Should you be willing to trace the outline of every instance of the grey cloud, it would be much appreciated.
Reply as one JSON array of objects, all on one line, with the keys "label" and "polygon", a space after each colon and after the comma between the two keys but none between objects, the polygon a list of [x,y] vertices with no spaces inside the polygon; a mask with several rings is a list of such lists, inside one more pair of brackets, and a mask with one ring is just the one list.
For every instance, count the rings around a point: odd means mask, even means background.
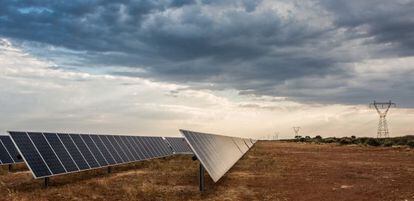
[{"label": "grey cloud", "polygon": [[[0,35],[18,40],[36,42],[83,52],[75,56],[83,58],[72,65],[91,67],[123,66],[143,69],[135,72],[112,69],[108,72],[114,75],[151,78],[150,79],[189,84],[191,88],[207,88],[217,90],[229,88],[240,90],[240,94],[287,96],[297,100],[326,103],[361,103],[372,97],[385,98],[389,95],[383,90],[372,91],[364,87],[354,87],[345,81],[355,78],[355,74],[349,64],[370,58],[414,56],[413,26],[414,1],[321,1],[301,3],[290,1],[281,1],[292,4],[292,9],[298,9],[297,14],[290,10],[285,13],[260,7],[264,1],[225,1],[205,0],[201,1],[179,0],[142,1],[125,0],[116,2],[110,1],[70,1],[56,2],[32,1],[28,2],[0,1]],[[393,96],[403,96],[405,90],[410,88],[409,83],[395,82],[399,88],[393,92]],[[355,48],[348,49],[347,45],[358,39],[364,41]],[[310,15],[302,20],[296,15]],[[398,76],[402,79],[412,80],[408,77]],[[373,81],[366,84],[379,84]]]}]

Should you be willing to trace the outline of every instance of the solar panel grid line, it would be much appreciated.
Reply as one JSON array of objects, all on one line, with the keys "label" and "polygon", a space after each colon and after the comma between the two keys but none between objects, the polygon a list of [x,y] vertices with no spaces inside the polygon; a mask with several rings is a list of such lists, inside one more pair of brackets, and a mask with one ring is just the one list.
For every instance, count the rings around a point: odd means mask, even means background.
[{"label": "solar panel grid line", "polygon": [[98,167],[100,166],[99,162],[98,162],[81,137],[77,134],[68,134],[72,139],[79,150],[82,154],[88,163],[91,169],[92,168]]},{"label": "solar panel grid line", "polygon": [[137,138],[138,142],[139,140],[143,146],[143,148],[144,146],[146,151],[147,149],[148,157],[149,158],[153,158],[155,157],[155,153],[153,153],[149,144],[147,140],[146,141],[146,137],[141,137],[143,138]]},{"label": "solar panel grid line", "polygon": [[133,136],[135,137],[132,137],[128,138],[128,139],[130,143],[135,149],[141,160],[145,159],[147,157],[144,154],[142,149],[140,149],[140,145],[139,147],[134,139],[138,137]]},{"label": "solar panel grid line", "polygon": [[[12,141],[11,142],[11,137],[6,135],[1,135],[0,138],[1,145],[4,147],[7,153],[10,157],[14,164],[15,163],[19,163],[24,161],[20,160],[20,162],[17,158],[17,149],[15,147]],[[7,165],[9,163],[4,163],[2,160],[3,165]],[[13,154],[10,152],[15,152],[14,154],[15,156],[13,156]]]},{"label": "solar panel grid line", "polygon": [[[57,140],[59,140],[60,143],[66,152],[67,154],[71,159],[74,165],[76,166],[77,170],[81,170],[80,169],[78,165],[75,161],[74,159],[65,146],[59,137],[56,133],[50,133],[50,136],[55,136]],[[50,143],[51,143],[51,139],[48,139],[49,138],[47,137],[52,138],[50,137],[46,134],[44,134],[46,138],[47,138],[49,142]],[[52,147],[55,151],[56,153],[56,148],[53,148],[53,145]],[[59,158],[62,158],[62,156],[59,156]]]},{"label": "solar panel grid line", "polygon": [[174,154],[175,154],[177,153],[173,150],[176,150],[172,147],[175,145],[172,145],[165,137],[164,141],[165,139],[167,143],[168,143],[170,148],[173,153]]},{"label": "solar panel grid line", "polygon": [[[96,147],[100,154],[102,156],[106,163],[106,166],[108,166],[112,163],[108,162],[111,161],[115,162],[114,161],[111,155],[109,154],[108,153],[105,147],[104,148],[100,141],[98,141],[99,139],[94,138],[91,136],[95,136],[90,134],[88,135],[89,137],[92,141]],[[99,143],[99,147],[98,145]]]},{"label": "solar panel grid line", "polygon": [[117,163],[116,162],[113,156],[102,141],[99,137],[99,135],[90,135],[90,136],[92,140],[100,151],[103,156],[105,159],[108,165],[112,165]]},{"label": "solar panel grid line", "polygon": [[[207,150],[197,149],[198,154],[202,156],[197,158],[203,165],[205,168],[211,170],[209,173],[213,174],[212,175],[216,174],[216,170],[212,167],[215,165],[217,166],[215,167],[220,167],[219,165],[215,164],[211,164],[210,161],[215,161],[210,159],[215,156],[210,155],[207,153],[205,152],[210,152],[211,154],[210,148],[208,145]],[[204,139],[201,139],[201,137],[197,135],[191,135],[188,137],[191,137],[194,141],[199,142],[203,142],[206,144],[207,144]],[[193,132],[192,134],[194,134]]]},{"label": "solar panel grid line", "polygon": [[243,153],[243,150],[242,149],[235,140],[235,139],[232,138],[233,144],[234,142],[240,152]]},{"label": "solar panel grid line", "polygon": [[12,164],[16,162],[14,160],[13,158],[9,152],[6,147],[0,139],[1,144],[0,145],[1,146],[0,149],[0,160],[2,165]]},{"label": "solar panel grid line", "polygon": [[47,143],[50,148],[53,152],[63,168],[64,168],[65,172],[69,172],[68,171],[60,159],[60,157],[58,157],[55,151],[52,147],[49,142],[46,138],[44,134],[42,132],[42,136]]},{"label": "solar panel grid line", "polygon": [[129,159],[129,161],[133,161],[135,160],[133,155],[132,153],[123,141],[122,137],[120,136],[115,136],[116,140],[118,140],[119,144],[120,144],[121,148],[125,150],[125,152]]},{"label": "solar panel grid line", "polygon": [[[197,158],[204,167],[206,170],[210,170],[209,172],[210,176],[217,173],[213,170],[208,161],[207,159],[206,161],[207,156],[205,154],[199,147],[193,146],[193,144],[189,142],[192,141],[197,142],[198,140],[196,137],[196,135],[190,135],[193,134],[191,131],[185,131],[180,130],[183,134],[186,140],[190,147],[194,152],[196,154]],[[188,132],[190,133],[187,133]]]},{"label": "solar panel grid line", "polygon": [[39,156],[41,159],[43,163],[40,164],[42,164],[46,167],[48,171],[45,176],[48,176],[52,174],[52,172],[46,163],[44,159],[37,148],[34,144],[32,140],[32,138],[31,140],[27,132],[25,132],[26,137],[28,138],[36,151],[36,152]]},{"label": "solar panel grid line", "polygon": [[164,157],[172,154],[172,151],[169,151],[168,144],[166,144],[164,140],[163,141],[162,137],[156,137],[155,139],[154,137],[154,142],[155,140],[157,144],[158,144],[160,148],[161,156]]},{"label": "solar panel grid line", "polygon": [[[72,157],[80,170],[89,169],[92,167],[90,165],[83,154],[72,138],[69,134],[65,134],[59,133],[61,134],[57,134],[57,135],[65,147],[66,149]],[[61,139],[64,138],[64,140]],[[80,156],[81,158],[78,157]],[[84,166],[86,165],[87,167]]]},{"label": "solar panel grid line", "polygon": [[163,155],[161,153],[157,148],[157,147],[156,143],[152,137],[147,137],[146,139],[148,140],[149,146],[154,153],[155,153],[155,157]]},{"label": "solar panel grid line", "polygon": [[108,135],[107,137],[118,152],[123,160],[125,161],[123,162],[129,162],[130,160],[128,156],[127,156],[125,152],[121,147],[117,141],[114,136]]},{"label": "solar panel grid line", "polygon": [[53,174],[57,174],[61,173],[66,172],[62,165],[55,154],[51,152],[50,147],[47,143],[47,141],[45,144],[44,140],[45,140],[42,133],[27,132],[27,134],[34,145],[36,149],[51,172]]},{"label": "solar panel grid line", "polygon": [[168,155],[172,155],[174,154],[172,150],[171,151],[170,147],[165,139],[161,138],[159,138],[160,143],[162,143],[164,148],[165,153]]},{"label": "solar panel grid line", "polygon": [[123,152],[125,156],[124,156],[127,160],[127,162],[133,161],[133,158],[131,158],[131,154],[129,152],[125,147],[119,138],[120,137],[114,136],[113,135],[113,139],[114,139],[116,144],[118,145],[119,149]]},{"label": "solar panel grid line", "polygon": [[142,148],[139,150],[142,150],[142,152],[145,157],[145,158],[149,158],[151,157],[148,151],[148,150],[139,139],[138,137],[136,138],[132,138],[132,139],[135,143],[137,147]]},{"label": "solar panel grid line", "polygon": [[[218,165],[216,158],[217,160],[220,156],[214,151],[220,147],[214,146],[217,145],[217,142],[215,142],[215,139],[211,138],[208,136],[195,135],[196,138],[200,138],[197,140],[202,143],[206,144],[206,151],[204,154],[207,160],[207,161],[211,167],[218,167],[220,168],[216,170],[220,171],[222,168],[222,167],[219,163]],[[203,151],[203,149],[200,150]]]},{"label": "solar panel grid line", "polygon": [[165,151],[165,147],[164,145],[160,140],[159,138],[153,138],[153,140],[157,148],[156,150],[158,150],[160,154],[160,156],[164,156],[169,154]]},{"label": "solar panel grid line", "polygon": [[113,152],[114,150],[116,155],[117,161],[122,161],[118,163],[124,163],[125,161],[122,157],[121,155],[110,140],[107,135],[102,135],[100,136],[101,138],[107,146],[108,148],[113,149]]},{"label": "solar panel grid line", "polygon": [[108,165],[107,161],[106,160],[99,149],[98,149],[96,145],[88,134],[79,134],[79,135],[86,145],[89,150],[92,154],[96,160],[98,162],[99,166],[103,167]]},{"label": "solar panel grid line", "polygon": [[131,152],[132,156],[133,154],[134,160],[134,161],[138,161],[142,159],[141,158],[136,150],[134,146],[132,146],[129,140],[130,137],[128,136],[124,136],[120,137],[124,139],[123,140],[127,147]]},{"label": "solar panel grid line", "polygon": [[105,146],[108,150],[109,152],[113,157],[116,163],[123,163],[124,161],[121,157],[117,151],[113,146],[109,140],[105,135],[98,135],[98,136],[101,140]]}]

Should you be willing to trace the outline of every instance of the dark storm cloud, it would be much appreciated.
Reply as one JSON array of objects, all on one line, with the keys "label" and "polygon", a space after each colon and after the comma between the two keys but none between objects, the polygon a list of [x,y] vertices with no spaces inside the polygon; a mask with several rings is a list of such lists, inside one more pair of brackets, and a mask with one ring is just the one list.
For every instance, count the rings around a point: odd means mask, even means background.
[{"label": "dark storm cloud", "polygon": [[[124,0],[120,1],[30,1],[26,2],[0,1],[0,35],[20,40],[37,42],[87,52],[78,56],[83,57],[79,66],[126,66],[144,69],[134,72],[114,69],[111,73],[117,75],[147,77],[152,79],[189,84],[195,88],[227,89],[234,88],[246,93],[261,95],[287,96],[303,101],[353,103],[364,102],[374,96],[383,97],[384,91],[375,91],[370,94],[362,87],[347,86],[354,73],[348,64],[370,58],[410,56],[414,55],[414,1],[324,1],[309,2],[281,1],[294,6],[285,11],[262,8],[258,10],[263,1],[226,1],[204,0],[200,1],[180,0],[140,1]],[[347,46],[356,40],[361,40],[361,49],[355,48],[348,50]],[[411,86],[401,84],[399,93],[405,90]]]}]

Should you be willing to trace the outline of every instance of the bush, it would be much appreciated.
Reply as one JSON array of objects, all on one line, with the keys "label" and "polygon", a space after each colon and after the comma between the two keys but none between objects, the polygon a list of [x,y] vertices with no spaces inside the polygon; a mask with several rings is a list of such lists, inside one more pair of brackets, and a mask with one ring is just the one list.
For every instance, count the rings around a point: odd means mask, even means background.
[{"label": "bush", "polygon": [[349,138],[341,138],[339,142],[341,145],[345,145],[352,144],[352,140]]},{"label": "bush", "polygon": [[352,139],[356,139],[356,136],[352,135],[351,138]]},{"label": "bush", "polygon": [[394,142],[390,140],[387,140],[382,144],[386,147],[390,147],[394,145]]},{"label": "bush", "polygon": [[315,136],[314,139],[318,141],[322,140],[322,137],[319,135]]},{"label": "bush", "polygon": [[407,144],[410,148],[414,148],[414,140],[412,140],[407,143]]},{"label": "bush", "polygon": [[379,146],[380,144],[380,143],[377,139],[371,138],[369,138],[366,143],[367,144],[371,146]]}]

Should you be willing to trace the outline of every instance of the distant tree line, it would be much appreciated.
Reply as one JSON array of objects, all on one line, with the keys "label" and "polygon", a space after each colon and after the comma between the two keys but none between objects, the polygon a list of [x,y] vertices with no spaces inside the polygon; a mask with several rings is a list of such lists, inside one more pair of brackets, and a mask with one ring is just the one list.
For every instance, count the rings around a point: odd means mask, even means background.
[{"label": "distant tree line", "polygon": [[331,137],[323,138],[319,135],[316,136],[312,138],[309,136],[296,136],[295,139],[291,140],[283,140],[286,141],[302,142],[313,143],[336,143],[342,145],[346,145],[355,144],[359,145],[378,146],[390,147],[393,146],[407,146],[413,148],[414,148],[414,135],[410,135],[398,137],[386,138],[359,137],[354,136],[348,137],[343,137],[339,138],[335,137]]}]

